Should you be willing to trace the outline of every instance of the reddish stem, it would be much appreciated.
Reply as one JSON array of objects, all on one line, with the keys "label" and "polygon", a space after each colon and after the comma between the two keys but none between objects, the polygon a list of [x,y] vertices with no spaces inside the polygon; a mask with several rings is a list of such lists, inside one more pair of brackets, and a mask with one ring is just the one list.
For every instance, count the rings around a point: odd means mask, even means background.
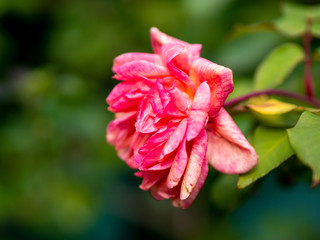
[{"label": "reddish stem", "polygon": [[309,19],[307,21],[307,31],[303,37],[303,41],[305,57],[304,62],[305,67],[304,82],[306,94],[311,98],[314,98],[315,94],[314,93],[314,85],[312,75],[312,67],[311,48],[311,43],[312,37],[310,29],[311,29],[312,21],[313,20]]},{"label": "reddish stem", "polygon": [[306,96],[296,93],[288,91],[276,89],[268,89],[270,90],[256,91],[252,92],[248,94],[230,100],[224,104],[224,107],[227,107],[232,106],[249,99],[250,98],[263,95],[276,95],[286,97],[300,101],[311,104],[312,105],[318,108],[320,108],[320,101],[310,96]]}]

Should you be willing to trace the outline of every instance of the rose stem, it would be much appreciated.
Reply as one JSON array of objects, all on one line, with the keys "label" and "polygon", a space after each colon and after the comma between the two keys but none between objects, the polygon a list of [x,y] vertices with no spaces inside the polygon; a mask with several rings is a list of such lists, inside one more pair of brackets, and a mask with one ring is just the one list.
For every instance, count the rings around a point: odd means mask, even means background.
[{"label": "rose stem", "polygon": [[307,23],[307,31],[304,35],[303,38],[304,52],[305,56],[304,63],[305,68],[304,81],[305,89],[307,96],[311,97],[309,98],[314,98],[315,94],[314,93],[314,85],[312,77],[312,68],[311,49],[311,42],[312,38],[311,31],[312,20],[308,18]]},{"label": "rose stem", "polygon": [[224,107],[227,107],[232,106],[249,99],[250,98],[262,95],[276,95],[285,97],[308,103],[316,107],[320,108],[320,101],[310,96],[306,96],[296,93],[288,91],[276,89],[268,89],[270,90],[255,91],[245,95],[232,99],[228,101],[224,104]]}]

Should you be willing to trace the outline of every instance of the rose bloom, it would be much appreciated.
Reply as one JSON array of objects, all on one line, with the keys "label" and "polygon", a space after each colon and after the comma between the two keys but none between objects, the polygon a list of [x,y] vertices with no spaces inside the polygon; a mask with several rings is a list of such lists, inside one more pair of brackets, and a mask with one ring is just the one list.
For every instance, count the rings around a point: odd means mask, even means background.
[{"label": "rose bloom", "polygon": [[126,53],[115,58],[113,68],[115,74],[114,78],[121,81],[111,92],[107,99],[109,110],[115,113],[115,119],[107,126],[107,140],[110,144],[114,145],[119,157],[125,161],[131,168],[139,170],[134,174],[142,178],[141,189],[150,191],[153,197],[159,200],[164,199],[171,199],[174,206],[184,208],[189,207],[202,187],[207,176],[208,170],[208,163],[218,171],[228,174],[240,174],[248,171],[257,164],[258,155],[223,107],[224,102],[233,89],[232,70],[216,64],[200,57],[201,44],[190,44],[167,35],[161,32],[156,28],[151,28],[151,41],[154,53]]}]

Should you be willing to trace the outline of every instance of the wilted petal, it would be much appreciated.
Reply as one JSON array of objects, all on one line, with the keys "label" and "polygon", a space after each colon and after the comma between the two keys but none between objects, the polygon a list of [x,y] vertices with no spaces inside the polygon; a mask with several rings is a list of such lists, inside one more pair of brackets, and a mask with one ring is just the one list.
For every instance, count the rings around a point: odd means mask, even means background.
[{"label": "wilted petal", "polygon": [[181,186],[181,188],[180,199],[183,200],[187,199],[190,195],[192,191],[195,187],[198,181],[201,174],[202,167],[204,159],[205,159],[207,148],[207,140],[208,142],[206,130],[204,128],[199,135],[194,141],[191,152],[187,167],[184,176]]},{"label": "wilted petal", "polygon": [[207,133],[208,133],[208,144],[207,159],[209,163],[216,169],[224,173],[231,174],[237,174],[244,173],[248,171],[257,164],[258,157],[254,149],[246,139],[242,133],[234,122],[230,115],[222,108],[216,117],[217,118],[212,119],[212,123],[208,124],[209,129]]},{"label": "wilted petal", "polygon": [[148,78],[164,77],[170,75],[167,68],[164,67],[160,65],[143,60],[135,60],[120,66],[117,69],[116,74],[114,77],[119,80],[134,80]]},{"label": "wilted petal", "polygon": [[126,53],[119,56],[114,59],[114,63],[112,68],[113,72],[117,72],[117,71],[120,66],[133,61],[136,60],[142,60],[157,64],[158,65],[163,65],[162,62],[162,60],[160,56],[156,54],[144,53],[132,52],[130,53]]},{"label": "wilted petal", "polygon": [[190,195],[187,199],[183,200],[182,200],[178,197],[173,199],[172,202],[173,206],[178,207],[180,207],[184,209],[188,208],[190,206],[197,196],[203,185],[206,179],[208,172],[208,163],[205,157],[204,158],[204,159],[201,170],[200,176],[196,185],[192,191]]},{"label": "wilted petal", "polygon": [[211,104],[209,114],[210,117],[214,117],[218,113],[220,109],[223,105],[227,97],[233,90],[233,86],[232,71],[228,68],[218,65],[207,60],[202,58],[197,58],[192,64],[190,72],[190,77],[195,81],[203,82],[207,81],[211,91]]}]

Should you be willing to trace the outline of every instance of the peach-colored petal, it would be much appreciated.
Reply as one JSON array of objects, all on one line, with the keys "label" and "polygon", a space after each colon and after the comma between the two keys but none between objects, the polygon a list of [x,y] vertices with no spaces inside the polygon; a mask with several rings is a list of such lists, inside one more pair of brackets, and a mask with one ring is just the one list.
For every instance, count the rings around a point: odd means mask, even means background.
[{"label": "peach-colored petal", "polygon": [[197,58],[192,64],[190,72],[190,77],[195,81],[203,82],[207,81],[211,91],[211,105],[209,113],[209,117],[213,117],[218,113],[220,109],[223,105],[227,97],[233,90],[233,86],[232,71],[228,68],[218,65],[207,60],[202,58]]},{"label": "peach-colored petal", "polygon": [[117,68],[116,75],[113,77],[119,80],[135,80],[148,78],[152,78],[169,76],[170,74],[167,68],[163,66],[143,60],[135,60],[128,63],[122,65]]},{"label": "peach-colored petal", "polygon": [[243,173],[248,171],[252,168],[257,164],[258,157],[254,149],[246,139],[242,133],[234,122],[229,114],[222,108],[218,114],[214,119],[210,120],[210,124],[208,124],[208,142],[207,159],[209,163],[216,169],[224,173],[231,174],[238,174]]},{"label": "peach-colored petal", "polygon": [[194,141],[188,163],[181,186],[180,199],[183,200],[187,199],[190,195],[192,191],[195,187],[198,181],[201,174],[202,167],[204,159],[205,159],[205,155],[207,148],[207,140],[208,142],[206,130],[204,128],[200,133],[199,135]]},{"label": "peach-colored petal", "polygon": [[184,90],[186,89],[181,90],[182,87],[180,82],[176,81],[174,81],[172,87],[168,90],[170,94],[171,99],[172,99],[175,106],[182,112],[188,111],[187,110],[192,103],[192,101],[187,93]]},{"label": "peach-colored petal", "polygon": [[178,207],[180,207],[184,209],[188,208],[193,202],[197,196],[203,185],[206,179],[208,172],[208,163],[205,157],[204,158],[204,159],[201,170],[200,176],[196,185],[187,199],[183,200],[182,200],[178,197],[172,199],[172,202],[173,206]]},{"label": "peach-colored petal", "polygon": [[162,49],[162,56],[163,60],[166,64],[167,68],[173,76],[177,77],[177,79],[181,81],[186,85],[192,90],[196,91],[196,85],[190,78],[187,73],[182,70],[178,65],[177,67],[177,61],[176,63],[175,58],[179,56],[185,49],[186,48],[182,45],[169,43],[162,46],[161,51]]},{"label": "peach-colored petal", "polygon": [[114,59],[114,60],[112,69],[115,74],[120,66],[133,61],[136,60],[142,60],[157,64],[158,65],[163,65],[162,60],[160,56],[156,54],[144,53],[134,52],[130,52],[132,53],[126,53],[119,56]]}]

